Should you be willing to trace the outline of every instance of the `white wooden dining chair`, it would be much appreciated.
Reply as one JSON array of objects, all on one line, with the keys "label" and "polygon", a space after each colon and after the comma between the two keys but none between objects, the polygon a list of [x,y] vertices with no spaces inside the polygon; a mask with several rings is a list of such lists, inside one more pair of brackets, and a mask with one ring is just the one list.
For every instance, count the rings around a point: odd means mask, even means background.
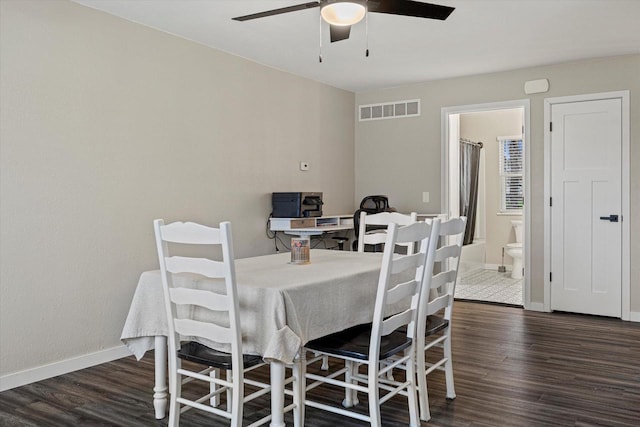
[{"label": "white wooden dining chair", "polygon": [[[433,263],[433,253],[435,249],[434,236],[438,233],[439,219],[430,223],[418,222],[403,227],[391,222],[387,230],[372,323],[357,326],[307,343],[300,354],[302,359],[300,377],[313,382],[306,384],[302,382],[301,397],[305,405],[365,421],[376,427],[381,427],[380,406],[398,393],[407,396],[411,427],[419,426],[418,414],[419,406],[416,395],[415,354],[415,326],[418,301],[429,258]],[[344,408],[319,402],[307,397],[313,389],[324,384],[336,385],[345,388]],[[307,365],[320,361],[325,355],[344,360],[344,367],[324,375],[318,375],[307,372]],[[356,403],[354,399],[357,392],[369,393],[369,414],[365,415],[348,409]],[[420,243],[420,252],[409,255],[401,256],[393,253],[397,243]],[[406,379],[398,382],[386,379],[386,372],[401,364],[407,368]],[[397,355],[397,360],[381,368],[381,362]],[[305,363],[307,350],[317,355]],[[357,368],[365,364],[368,372],[360,374]],[[403,308],[397,307],[400,302]]]},{"label": "white wooden dining chair", "polygon": [[[178,426],[181,412],[194,408],[229,419],[232,427],[241,427],[243,420],[243,404],[258,397],[270,392],[270,385],[247,379],[245,373],[264,364],[261,356],[243,354],[231,228],[230,222],[222,222],[218,229],[189,222],[177,222],[165,225],[162,219],[156,219],[154,225],[168,324],[170,400],[169,426]],[[169,254],[169,244],[206,245],[217,247],[221,250],[221,260]],[[209,393],[194,400],[183,397],[182,386],[197,380],[209,383]],[[195,277],[219,280],[219,289],[203,289]],[[205,367],[195,371],[183,367],[183,359]],[[226,410],[218,406],[222,392],[227,396]],[[187,274],[189,286],[178,286],[173,283],[186,283],[176,278]],[[270,421],[270,415],[255,422],[250,426],[258,426]],[[245,396],[245,383],[258,390]],[[220,378],[219,371],[227,372],[226,378]]]},{"label": "white wooden dining chair", "polygon": [[[418,377],[418,393],[420,404],[420,419],[427,422],[430,418],[430,414],[428,398],[427,375],[437,370],[445,370],[446,390],[446,399],[455,399],[455,395],[451,342],[452,316],[455,289],[466,225],[466,217],[460,217],[441,222],[439,230],[439,245],[434,255],[435,273],[431,270],[426,271],[427,275],[432,274],[425,281],[420,297],[416,335],[416,370]],[[427,352],[437,348],[442,348],[441,357],[435,362],[427,364],[426,357]]]},{"label": "white wooden dining chair", "polygon": [[[360,212],[359,229],[357,244],[357,252],[365,252],[365,245],[372,246],[374,251],[385,243],[387,227],[393,223],[403,226],[417,222],[417,213],[412,211],[409,215],[396,212],[383,212],[372,214],[364,211]],[[396,245],[405,247],[406,254],[414,254],[416,245],[412,242],[407,244],[397,243]],[[328,357],[324,356],[323,360],[322,369],[327,370],[329,365]],[[389,371],[390,376],[393,371]],[[372,229],[367,228],[372,226]]]},{"label": "white wooden dining chair", "polygon": [[[403,226],[417,222],[417,213],[412,211],[409,215],[396,212],[383,212],[372,214],[362,211],[360,215],[359,227],[358,252],[365,252],[365,245],[377,246],[385,243],[385,231],[388,226],[393,223]],[[407,254],[412,254],[416,251],[413,243],[404,244],[399,243],[396,245],[406,247]]]}]

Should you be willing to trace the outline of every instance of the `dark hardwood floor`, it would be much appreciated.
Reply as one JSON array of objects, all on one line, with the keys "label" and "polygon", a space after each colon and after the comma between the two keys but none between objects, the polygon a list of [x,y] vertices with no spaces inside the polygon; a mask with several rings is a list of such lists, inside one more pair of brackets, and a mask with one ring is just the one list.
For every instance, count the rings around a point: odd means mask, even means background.
[{"label": "dark hardwood floor", "polygon": [[[432,420],[422,426],[640,426],[640,324],[612,319],[562,313],[535,313],[516,308],[458,301],[454,306],[453,347],[457,398],[451,402],[445,399],[444,373],[438,371],[429,377],[429,392]],[[153,356],[149,353],[141,362],[129,357],[0,393],[0,426],[164,426],[166,421],[155,421],[152,403]],[[364,423],[307,408],[306,426],[316,427],[358,426]],[[388,426],[409,425],[405,398],[393,398],[383,409],[383,425]],[[196,410],[183,415],[182,426],[223,426],[227,423]],[[267,399],[246,405],[246,420],[255,420],[268,412],[269,404]],[[322,398],[340,400],[340,391],[325,391]],[[366,411],[366,401],[362,395],[360,407]],[[268,379],[268,370],[263,370],[259,375]],[[291,425],[291,414],[284,419]]]}]

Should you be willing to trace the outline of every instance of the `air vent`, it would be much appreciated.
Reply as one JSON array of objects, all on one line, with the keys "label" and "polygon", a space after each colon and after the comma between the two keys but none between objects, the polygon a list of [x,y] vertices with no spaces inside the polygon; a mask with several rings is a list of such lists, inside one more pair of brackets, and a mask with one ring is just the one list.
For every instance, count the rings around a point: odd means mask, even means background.
[{"label": "air vent", "polygon": [[420,99],[414,100],[406,100],[387,103],[363,105],[359,106],[359,121],[365,121],[387,119],[395,118],[420,116]]}]

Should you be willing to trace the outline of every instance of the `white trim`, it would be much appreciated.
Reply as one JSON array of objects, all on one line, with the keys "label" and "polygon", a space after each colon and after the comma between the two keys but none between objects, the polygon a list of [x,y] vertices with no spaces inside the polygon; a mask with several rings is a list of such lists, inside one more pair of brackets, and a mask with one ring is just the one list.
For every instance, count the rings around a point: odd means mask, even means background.
[{"label": "white trim", "polygon": [[531,303],[531,267],[531,224],[530,157],[530,99],[525,99],[479,104],[445,107],[441,108],[441,151],[442,155],[441,164],[441,211],[451,216],[451,209],[449,203],[449,115],[476,112],[523,108],[523,123],[524,131],[522,136],[525,149],[524,155],[525,165],[524,183],[525,187],[525,205],[523,215],[525,230],[525,236],[523,264],[524,268],[524,308],[534,310],[533,306],[537,307],[537,303]]},{"label": "white trim", "polygon": [[496,137],[496,141],[499,142],[503,140],[519,140],[523,139],[523,135],[521,134],[517,134],[519,135],[504,136],[500,136]]},{"label": "white trim", "polygon": [[549,277],[551,267],[551,234],[550,209],[548,202],[551,196],[551,165],[550,144],[551,137],[549,129],[549,125],[551,118],[551,108],[553,104],[568,103],[609,99],[621,99],[622,109],[622,227],[622,273],[621,320],[631,320],[632,315],[630,309],[631,302],[630,293],[630,179],[630,131],[629,98],[629,90],[569,96],[545,98],[544,103],[544,198],[545,202],[544,217],[544,300],[545,311],[551,311],[551,284]]},{"label": "white trim", "polygon": [[541,312],[545,312],[547,311],[545,308],[543,303],[537,302],[531,302],[529,305],[528,310]]},{"label": "white trim", "polygon": [[[498,271],[498,268],[501,266],[497,264],[485,264],[484,266],[484,270],[491,270]],[[507,271],[512,271],[513,267],[513,266],[509,264],[510,265],[504,265]]]},{"label": "white trim", "polygon": [[544,114],[543,118],[544,134],[544,142],[543,146],[544,154],[544,166],[543,171],[544,175],[543,202],[545,208],[543,211],[543,271],[544,289],[543,298],[544,311],[551,312],[550,297],[551,290],[550,286],[551,254],[551,240],[550,229],[551,213],[549,203],[551,195],[551,168],[550,153],[551,149],[549,128],[551,119],[550,99],[546,98],[544,101]]},{"label": "white trim", "polygon": [[630,311],[628,320],[632,322],[640,322],[640,312],[638,312]]},{"label": "white trim", "polygon": [[0,392],[28,384],[93,366],[126,357],[131,355],[130,350],[123,345],[72,358],[26,370],[6,375],[0,377]]}]

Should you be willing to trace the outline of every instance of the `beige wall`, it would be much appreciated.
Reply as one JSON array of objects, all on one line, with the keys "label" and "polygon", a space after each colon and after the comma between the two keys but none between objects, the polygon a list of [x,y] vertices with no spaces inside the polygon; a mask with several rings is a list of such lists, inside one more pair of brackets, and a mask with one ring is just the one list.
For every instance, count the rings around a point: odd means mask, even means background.
[{"label": "beige wall", "polygon": [[[544,291],[543,267],[544,161],[544,98],[622,90],[630,90],[630,165],[630,216],[631,287],[631,312],[640,312],[640,222],[636,220],[640,215],[640,55],[635,55],[596,59],[430,82],[356,94],[356,105],[421,98],[421,117],[373,121],[356,123],[356,198],[369,194],[385,193],[389,195],[393,204],[403,211],[440,212],[441,124],[441,108],[448,107],[523,99],[527,97],[522,90],[525,81],[542,78],[549,78],[550,92],[528,96],[531,108],[531,135],[530,148],[531,176],[531,297],[534,302],[542,302]],[[422,191],[431,192],[431,203],[423,204],[421,198]]]},{"label": "beige wall", "polygon": [[[117,346],[120,334],[140,272],[157,267],[151,220],[162,216],[169,221],[187,219],[212,224],[227,220],[232,221],[237,258],[273,252],[273,241],[266,239],[265,226],[271,207],[271,191],[324,191],[326,214],[354,211],[354,94],[281,72],[66,1],[0,1],[0,98],[1,105],[0,162],[0,376]],[[298,161],[309,160],[312,170],[300,173]]]},{"label": "beige wall", "polygon": [[[513,109],[485,112],[477,112],[460,115],[460,137],[470,140],[483,142],[482,152],[484,159],[484,166],[480,171],[483,175],[484,188],[479,192],[479,196],[484,196],[484,203],[478,205],[484,207],[483,211],[478,213],[477,220],[484,219],[485,259],[486,264],[497,265],[502,264],[502,248],[508,244],[516,241],[514,232],[510,220],[522,219],[522,215],[505,215],[500,213],[501,205],[501,184],[499,172],[499,143],[496,138],[503,136],[513,136],[521,134],[523,113],[522,109]],[[511,258],[505,254],[505,265],[512,265]]]}]

